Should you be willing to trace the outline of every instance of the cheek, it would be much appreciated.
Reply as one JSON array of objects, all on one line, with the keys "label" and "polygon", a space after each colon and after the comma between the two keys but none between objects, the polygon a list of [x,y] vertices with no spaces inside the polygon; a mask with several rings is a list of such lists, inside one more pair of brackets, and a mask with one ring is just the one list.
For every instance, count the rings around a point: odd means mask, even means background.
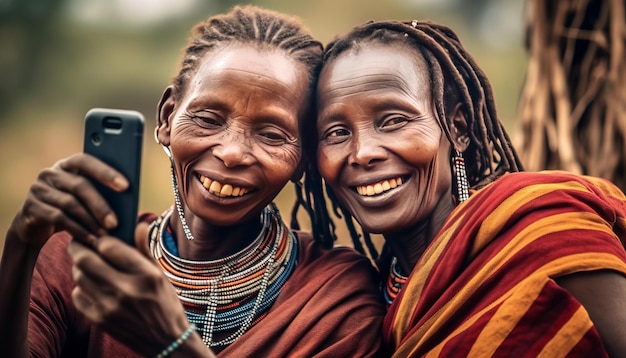
[{"label": "cheek", "polygon": [[192,153],[198,150],[198,148],[205,144],[205,139],[195,126],[187,125],[177,125],[172,128],[170,139],[170,145],[173,152],[176,151],[184,156],[184,153]]},{"label": "cheek", "polygon": [[291,146],[283,146],[275,150],[267,151],[264,160],[267,164],[266,168],[271,168],[271,176],[274,177],[278,181],[289,180],[298,169],[302,158],[302,153],[300,147],[289,145]]},{"label": "cheek", "polygon": [[447,193],[451,185],[452,177],[449,153],[450,147],[445,143],[441,145],[438,150],[435,158],[433,162],[432,172],[430,174],[433,187],[430,191],[431,195],[437,200],[442,194]]},{"label": "cheek", "polygon": [[403,132],[402,138],[397,138],[389,142],[398,144],[397,151],[403,153],[403,157],[409,162],[416,166],[420,167],[427,163],[432,163],[441,153],[442,146],[441,137],[441,130],[436,130],[410,129]]},{"label": "cheek", "polygon": [[339,175],[339,160],[336,159],[342,155],[337,151],[330,150],[330,148],[322,145],[321,144],[317,151],[317,159],[318,169],[322,177],[328,182],[332,184],[336,182]]}]

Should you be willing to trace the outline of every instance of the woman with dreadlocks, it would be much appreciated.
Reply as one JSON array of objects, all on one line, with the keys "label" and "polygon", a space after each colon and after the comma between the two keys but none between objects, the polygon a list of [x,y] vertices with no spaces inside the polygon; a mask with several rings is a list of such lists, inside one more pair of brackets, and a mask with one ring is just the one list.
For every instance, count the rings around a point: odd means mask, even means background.
[{"label": "woman with dreadlocks", "polygon": [[198,25],[185,51],[181,69],[158,103],[156,140],[164,148],[172,167],[174,205],[161,215],[143,214],[136,231],[137,250],[104,232],[117,221],[104,200],[85,177],[89,176],[116,190],[123,190],[127,184],[115,170],[84,154],[74,155],[41,172],[8,232],[0,270],[0,349],[3,356],[98,356],[107,357],[162,356],[207,357],[213,356],[252,357],[365,357],[375,355],[381,346],[384,304],[376,289],[376,274],[369,260],[350,248],[328,249],[330,242],[288,229],[271,201],[291,178],[299,178],[302,154],[300,131],[305,121],[314,121],[312,102],[314,84],[321,61],[322,47],[296,19],[254,7],[236,7],[229,14],[217,15]]},{"label": "woman with dreadlocks", "polygon": [[[357,248],[362,248],[352,217],[363,227],[363,236],[383,275],[381,288],[389,305],[383,328],[386,342],[397,357],[428,356],[604,356],[626,356],[626,197],[608,181],[560,172],[525,173],[496,114],[490,83],[450,29],[430,22],[369,22],[334,40],[326,49],[317,88],[317,142],[308,148],[318,163],[309,167],[301,202],[316,210],[316,225],[330,233],[334,227],[324,206],[322,175],[337,215],[345,217]],[[383,234],[385,243],[381,257],[374,250],[367,232]]]}]

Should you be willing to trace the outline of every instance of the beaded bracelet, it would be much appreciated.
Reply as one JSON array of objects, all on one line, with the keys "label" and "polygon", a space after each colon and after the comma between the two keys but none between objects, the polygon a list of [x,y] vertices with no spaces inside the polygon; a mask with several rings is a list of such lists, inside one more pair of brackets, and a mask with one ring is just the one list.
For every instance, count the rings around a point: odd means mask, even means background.
[{"label": "beaded bracelet", "polygon": [[190,324],[190,326],[184,331],[180,337],[173,342],[156,356],[156,358],[162,358],[166,357],[179,348],[191,335],[196,329],[196,327],[194,324]]}]

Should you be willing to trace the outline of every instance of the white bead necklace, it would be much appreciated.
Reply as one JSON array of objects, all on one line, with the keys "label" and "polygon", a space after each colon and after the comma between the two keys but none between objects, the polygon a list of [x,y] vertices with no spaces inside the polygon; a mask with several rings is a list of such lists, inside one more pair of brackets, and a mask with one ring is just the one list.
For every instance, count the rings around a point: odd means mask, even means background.
[{"label": "white bead necklace", "polygon": [[[185,305],[188,316],[198,327],[205,344],[210,347],[230,345],[247,331],[259,314],[271,306],[284,282],[294,269],[297,252],[296,237],[283,223],[274,205],[268,205],[261,215],[262,229],[256,239],[240,252],[221,259],[208,261],[194,261],[182,259],[167,250],[164,240],[173,208],[171,208],[153,222],[150,229],[150,247],[153,255],[161,265],[166,275],[175,287],[180,300]],[[233,305],[232,311],[223,311],[231,320],[227,323],[225,318],[219,318],[218,308]],[[237,327],[235,331],[222,340],[214,341],[214,332],[233,331]],[[222,327],[218,329],[216,321]],[[285,246],[279,252],[281,245]]]}]

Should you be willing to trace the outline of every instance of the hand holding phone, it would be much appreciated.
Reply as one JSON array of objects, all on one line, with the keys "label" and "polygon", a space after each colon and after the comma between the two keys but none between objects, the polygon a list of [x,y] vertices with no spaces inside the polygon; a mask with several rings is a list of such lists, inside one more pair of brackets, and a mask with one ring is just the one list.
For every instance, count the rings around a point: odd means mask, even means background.
[{"label": "hand holding phone", "polygon": [[92,182],[114,211],[118,220],[118,226],[114,229],[109,231],[110,235],[117,237],[134,246],[134,231],[136,226],[138,210],[141,161],[143,143],[144,121],[143,115],[136,111],[115,109],[95,108],[88,111],[85,117],[84,138],[84,152],[94,156],[98,158],[120,172],[127,178],[129,185],[128,189],[123,192],[116,192],[95,181]]}]

